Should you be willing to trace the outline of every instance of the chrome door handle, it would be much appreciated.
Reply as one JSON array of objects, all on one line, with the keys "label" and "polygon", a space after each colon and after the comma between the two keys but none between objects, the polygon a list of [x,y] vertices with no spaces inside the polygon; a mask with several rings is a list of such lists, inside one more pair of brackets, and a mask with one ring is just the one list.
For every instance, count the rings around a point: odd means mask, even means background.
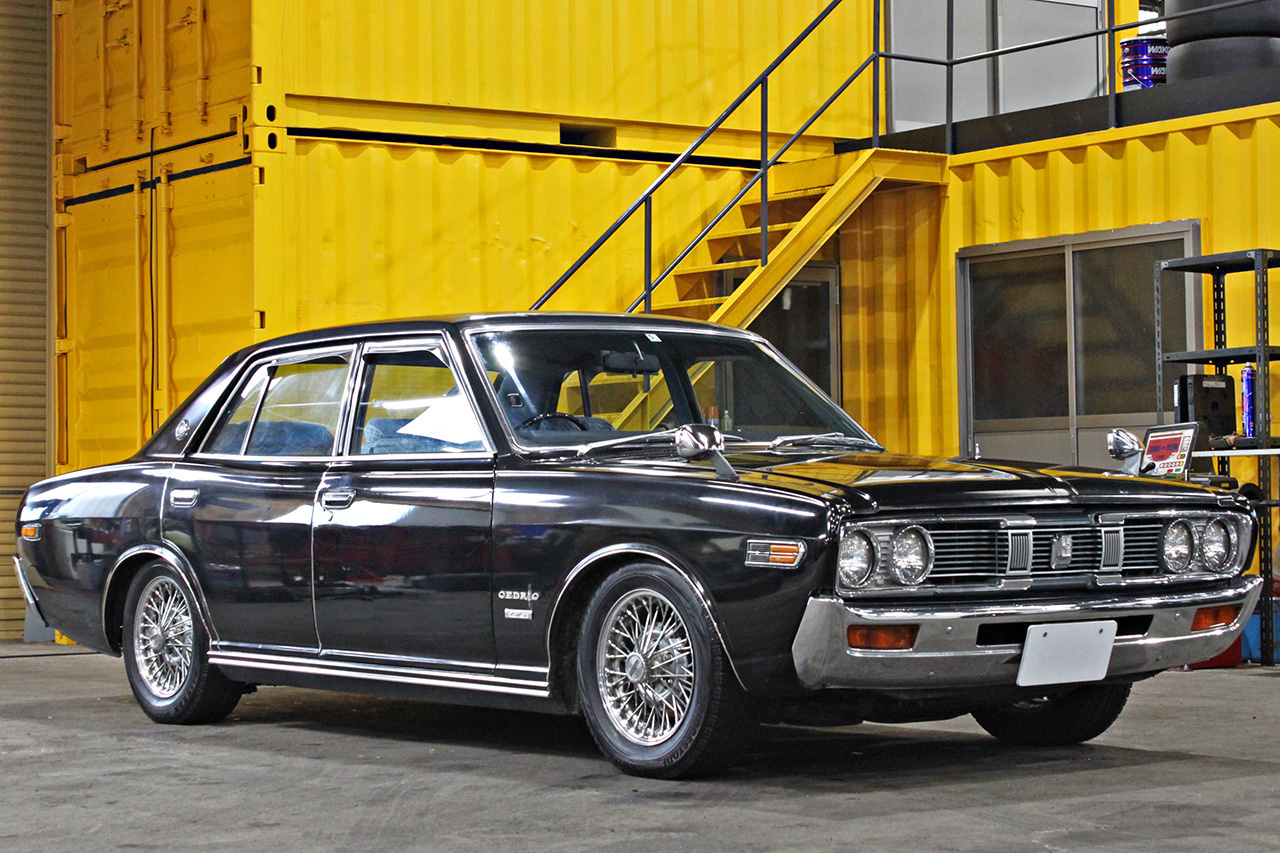
[{"label": "chrome door handle", "polygon": [[169,502],[172,507],[186,508],[194,506],[197,500],[199,493],[198,489],[190,488],[181,488],[171,490],[169,494]]},{"label": "chrome door handle", "polygon": [[350,507],[354,501],[355,493],[354,489],[346,488],[324,490],[321,495],[321,503],[324,508],[329,509],[344,509]]}]

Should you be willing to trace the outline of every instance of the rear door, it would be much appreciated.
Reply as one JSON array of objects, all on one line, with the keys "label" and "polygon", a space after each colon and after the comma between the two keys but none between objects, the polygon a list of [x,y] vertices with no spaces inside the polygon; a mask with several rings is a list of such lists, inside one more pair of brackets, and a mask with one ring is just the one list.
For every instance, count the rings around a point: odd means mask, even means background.
[{"label": "rear door", "polygon": [[183,549],[197,574],[221,643],[313,650],[318,647],[311,592],[311,525],[315,498],[326,469],[334,457],[354,356],[354,347],[340,347],[265,360],[251,366],[199,452],[175,465],[166,497],[164,536]]},{"label": "rear door", "polygon": [[324,652],[361,658],[429,660],[433,668],[490,671],[494,662],[489,553],[494,481],[494,454],[477,416],[475,402],[455,372],[455,358],[442,336],[367,345],[362,355],[350,433],[344,452],[324,477],[315,509],[314,544],[316,621]]}]

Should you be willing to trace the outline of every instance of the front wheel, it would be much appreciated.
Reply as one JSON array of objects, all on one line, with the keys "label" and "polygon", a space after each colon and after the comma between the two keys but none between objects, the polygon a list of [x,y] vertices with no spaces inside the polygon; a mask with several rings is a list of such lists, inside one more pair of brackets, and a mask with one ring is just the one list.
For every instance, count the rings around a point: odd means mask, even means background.
[{"label": "front wheel", "polygon": [[155,722],[182,724],[217,722],[231,713],[244,691],[244,685],[229,679],[207,661],[209,640],[187,586],[172,567],[162,561],[154,561],[143,568],[131,582],[125,604],[123,651],[128,679],[134,696],[145,713]]},{"label": "front wheel", "polygon": [[1129,684],[1082,686],[1065,693],[1021,701],[1010,705],[975,710],[972,715],[981,727],[999,740],[1018,745],[1041,746],[1057,746],[1077,744],[1097,737],[1111,726],[1125,707],[1131,688]]},{"label": "front wheel", "polygon": [[739,686],[709,617],[692,588],[678,573],[660,564],[638,563],[623,568],[605,580],[587,606],[578,645],[578,685],[585,717],[598,746],[617,767],[633,775],[670,779],[707,773],[723,768],[734,756],[734,750],[753,728],[746,696]]}]

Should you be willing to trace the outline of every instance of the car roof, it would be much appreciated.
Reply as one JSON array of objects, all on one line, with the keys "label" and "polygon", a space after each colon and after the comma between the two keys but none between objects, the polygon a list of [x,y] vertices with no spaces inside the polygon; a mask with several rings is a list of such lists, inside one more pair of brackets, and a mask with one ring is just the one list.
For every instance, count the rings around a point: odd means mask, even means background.
[{"label": "car roof", "polygon": [[677,328],[692,331],[717,331],[755,338],[754,333],[709,322],[661,315],[572,312],[501,312],[420,317],[329,327],[295,333],[259,342],[241,350],[237,355],[243,359],[264,350],[326,344],[325,343],[444,331],[506,326],[537,327],[579,327],[588,329],[609,326],[621,328]]}]

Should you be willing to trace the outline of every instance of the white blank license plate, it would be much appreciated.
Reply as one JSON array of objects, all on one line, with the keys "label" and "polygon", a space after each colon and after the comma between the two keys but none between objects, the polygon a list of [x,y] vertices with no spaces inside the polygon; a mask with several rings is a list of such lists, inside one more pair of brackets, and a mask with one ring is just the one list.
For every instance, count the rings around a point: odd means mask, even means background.
[{"label": "white blank license plate", "polygon": [[1108,670],[1118,622],[1111,620],[1075,623],[1060,623],[1033,625],[1028,630],[1017,680],[1018,686],[1029,686],[1096,681],[1103,679]]}]

